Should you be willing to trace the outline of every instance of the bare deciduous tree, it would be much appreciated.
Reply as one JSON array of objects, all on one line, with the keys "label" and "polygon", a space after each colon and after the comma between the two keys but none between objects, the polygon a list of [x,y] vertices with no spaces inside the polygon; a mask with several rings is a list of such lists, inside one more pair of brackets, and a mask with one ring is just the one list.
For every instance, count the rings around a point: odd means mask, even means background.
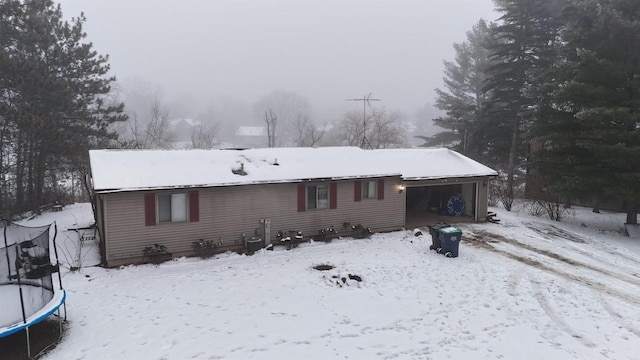
[{"label": "bare deciduous tree", "polygon": [[345,114],[343,119],[338,126],[337,131],[338,131],[337,136],[338,139],[341,144],[351,146],[360,146],[363,138],[364,130],[364,124],[362,114],[358,112],[354,111],[350,111]]},{"label": "bare deciduous tree", "polygon": [[175,147],[175,135],[170,130],[169,110],[163,103],[162,91],[159,87],[155,87],[136,79],[124,92],[124,96],[129,120],[125,129],[120,128],[121,142],[122,146],[129,148],[147,149],[156,148],[166,149]]},{"label": "bare deciduous tree", "polygon": [[372,116],[371,129],[367,129],[368,134],[367,138],[368,138],[372,148],[380,149],[385,148],[393,148],[406,147],[408,143],[406,134],[407,132],[406,127],[402,119],[402,115],[398,112],[388,112],[383,108],[380,110],[373,109]]},{"label": "bare deciduous tree", "polygon": [[191,142],[192,148],[197,149],[209,149],[213,148],[216,144],[216,140],[218,129],[216,124],[212,124],[208,125],[201,122],[199,124],[192,126],[191,131]]},{"label": "bare deciduous tree", "polygon": [[273,119],[277,119],[277,128],[275,122],[273,122],[273,129],[266,131],[274,142],[268,146],[288,146],[297,144],[300,139],[298,132],[298,122],[303,119],[310,123],[310,106],[307,100],[296,93],[292,92],[277,90],[262,98],[254,107],[257,113],[267,121],[268,118],[267,126],[269,127]]},{"label": "bare deciduous tree", "polygon": [[268,148],[275,147],[276,141],[276,128],[278,117],[273,110],[270,108],[264,112],[264,120],[267,126]]},{"label": "bare deciduous tree", "polygon": [[324,129],[317,128],[310,120],[308,116],[300,114],[297,117],[295,121],[295,125],[297,133],[297,138],[296,145],[302,147],[313,147],[318,145],[325,133]]},{"label": "bare deciduous tree", "polygon": [[[362,113],[353,111],[346,113],[342,121],[337,128],[338,134],[338,138],[341,144],[352,146],[362,146],[363,142],[366,148],[375,148],[373,149],[406,147],[408,144],[406,133],[406,128],[400,113],[396,112],[389,112],[383,108],[381,110],[373,109],[364,120]],[[362,138],[366,138],[365,142]]]}]

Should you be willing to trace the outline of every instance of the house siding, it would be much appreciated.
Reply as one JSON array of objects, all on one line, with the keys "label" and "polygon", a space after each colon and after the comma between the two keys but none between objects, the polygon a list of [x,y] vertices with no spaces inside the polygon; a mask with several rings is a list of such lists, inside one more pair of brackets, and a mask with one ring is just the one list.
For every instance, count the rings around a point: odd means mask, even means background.
[{"label": "house siding", "polygon": [[[145,193],[165,194],[189,192],[185,190],[144,191],[101,194],[105,208],[106,260],[107,267],[144,261],[142,254],[143,248],[157,243],[165,246],[175,256],[192,255],[191,243],[200,240],[210,240],[220,245],[219,250],[242,250],[244,246],[242,232],[248,237],[254,236],[256,229],[261,228],[260,219],[271,219],[271,242],[275,242],[277,231],[300,230],[307,236],[315,235],[318,230],[332,226],[340,233],[344,229],[343,224],[361,224],[375,231],[399,230],[404,226],[405,206],[404,194],[396,190],[402,182],[399,177],[384,177],[384,200],[366,199],[354,202],[354,180],[335,181],[336,197],[336,209],[298,211],[298,183],[266,184],[203,188],[199,189],[199,222],[165,223],[145,227]],[[330,183],[319,181],[307,184]]]},{"label": "house siding", "polygon": [[488,208],[488,204],[489,182],[489,178],[482,181],[478,182],[477,189],[478,189],[477,196],[478,199],[477,206],[478,211],[476,219],[478,221],[483,222],[487,220]]},{"label": "house siding", "polygon": [[97,229],[98,227],[100,243],[99,241],[101,260],[102,263],[106,263],[105,255],[106,255],[105,243],[104,238],[105,240],[104,227],[105,223],[104,218],[104,212],[103,208],[104,206],[103,202],[102,197],[98,196],[97,195],[96,200],[95,208],[96,214],[95,214]]}]

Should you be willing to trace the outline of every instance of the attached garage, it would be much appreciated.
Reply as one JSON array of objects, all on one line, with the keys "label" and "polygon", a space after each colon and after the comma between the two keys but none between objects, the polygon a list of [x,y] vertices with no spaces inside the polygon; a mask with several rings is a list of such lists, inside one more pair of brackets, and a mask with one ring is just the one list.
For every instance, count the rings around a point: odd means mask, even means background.
[{"label": "attached garage", "polygon": [[473,177],[471,178],[450,178],[429,180],[405,181],[406,195],[406,222],[408,228],[438,222],[476,222],[485,220],[487,213],[487,190],[488,178],[482,177]]}]

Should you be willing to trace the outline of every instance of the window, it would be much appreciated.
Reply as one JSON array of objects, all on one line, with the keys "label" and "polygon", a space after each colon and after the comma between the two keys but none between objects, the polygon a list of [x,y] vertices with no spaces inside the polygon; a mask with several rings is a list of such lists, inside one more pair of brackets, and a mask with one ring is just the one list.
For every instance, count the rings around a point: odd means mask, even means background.
[{"label": "window", "polygon": [[337,182],[332,181],[332,182],[313,185],[308,185],[304,183],[297,184],[297,208],[298,212],[303,212],[307,210],[322,209],[336,209],[338,205],[338,191]]},{"label": "window", "polygon": [[373,199],[377,198],[378,194],[377,189],[377,181],[375,180],[370,180],[368,181],[363,181],[362,188],[362,198],[365,199]]},{"label": "window", "polygon": [[329,189],[327,185],[312,185],[307,187],[307,209],[324,209],[328,208],[329,204]]},{"label": "window", "polygon": [[184,193],[170,194],[158,194],[151,192],[146,193],[144,196],[145,222],[145,226],[154,226],[159,223],[176,222],[199,222],[199,190],[192,190]]},{"label": "window", "polygon": [[359,202],[365,199],[371,199],[384,200],[384,179],[381,178],[376,180],[356,180],[353,182],[354,186],[354,201]]},{"label": "window", "polygon": [[187,221],[187,193],[177,193],[179,194],[162,195],[158,195],[158,222],[162,223],[165,222],[182,222]]}]

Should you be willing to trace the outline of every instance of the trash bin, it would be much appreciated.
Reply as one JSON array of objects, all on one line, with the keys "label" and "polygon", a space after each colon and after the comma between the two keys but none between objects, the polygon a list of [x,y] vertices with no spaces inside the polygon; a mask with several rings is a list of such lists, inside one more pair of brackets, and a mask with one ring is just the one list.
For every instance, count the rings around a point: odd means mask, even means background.
[{"label": "trash bin", "polygon": [[455,227],[442,227],[437,230],[439,239],[441,243],[442,247],[441,253],[448,257],[457,257],[458,255],[459,244],[461,239],[462,231]]},{"label": "trash bin", "polygon": [[438,235],[438,229],[446,227],[449,227],[450,225],[446,223],[435,223],[437,224],[430,225],[428,226],[432,239],[432,245],[430,245],[430,249],[439,252],[442,247],[441,242]]}]

